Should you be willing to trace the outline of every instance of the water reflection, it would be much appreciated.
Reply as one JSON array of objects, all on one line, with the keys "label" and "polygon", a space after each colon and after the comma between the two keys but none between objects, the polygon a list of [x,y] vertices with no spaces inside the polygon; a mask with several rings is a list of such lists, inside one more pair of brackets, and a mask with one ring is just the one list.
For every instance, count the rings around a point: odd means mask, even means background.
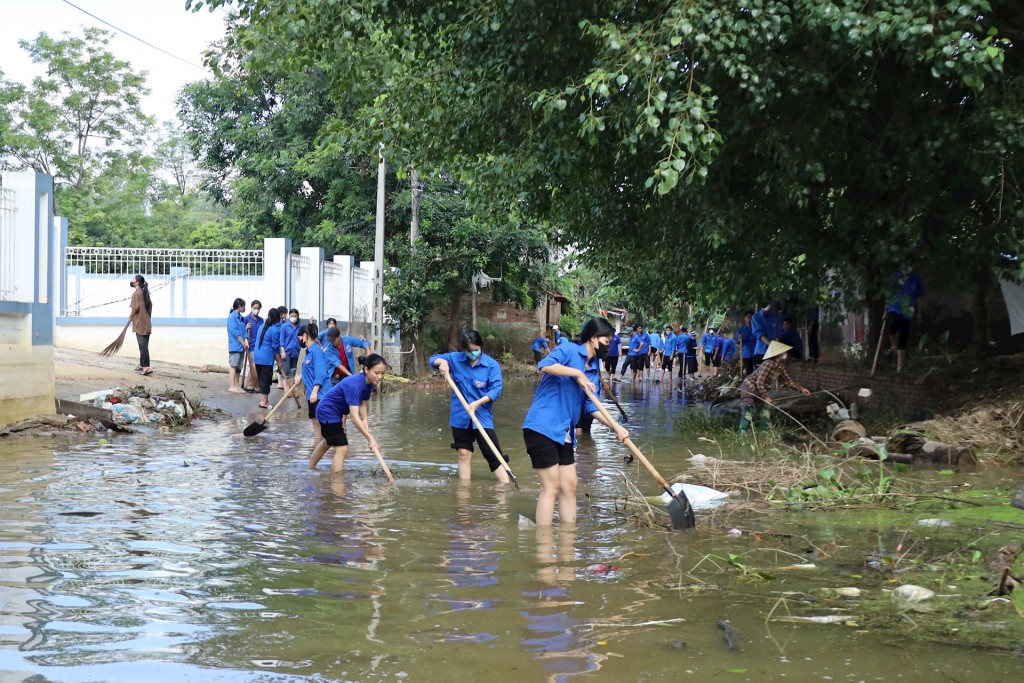
[{"label": "water reflection", "polygon": [[[520,516],[533,514],[537,485],[520,444],[508,437],[522,490],[494,484],[481,459],[470,483],[456,481],[447,432],[447,391],[412,389],[383,396],[371,419],[401,415],[372,425],[399,481],[389,487],[369,454],[355,453],[343,477],[305,470],[310,429],[304,411],[283,411],[257,440],[239,434],[249,421],[200,425],[183,435],[114,437],[107,446],[92,441],[45,439],[0,442],[0,670],[15,678],[62,681],[267,680],[447,680],[456,675],[472,680],[499,671],[511,680],[560,680],[599,669],[607,680],[675,680],[685,669],[714,679],[727,667],[749,667],[759,680],[890,680],[901,665],[904,681],[929,672],[905,666],[903,651],[926,663],[936,650],[879,648],[880,637],[837,630],[794,629],[790,650],[843,655],[841,667],[793,657],[783,665],[763,634],[764,609],[777,586],[707,587],[707,595],[688,590],[686,574],[704,554],[744,553],[754,541],[699,533],[683,535],[633,528],[604,503],[621,494],[625,475],[647,494],[658,488],[639,466],[623,467],[624,449],[602,425],[579,439],[580,516],[578,530],[520,528]],[[678,471],[697,443],[674,431],[674,421],[687,407],[663,385],[626,385],[618,390],[636,441],[664,473]],[[1012,680],[1020,661],[961,648],[956,657],[975,680]],[[499,434],[517,434],[532,393],[533,382],[508,385],[497,417]],[[725,653],[715,620],[728,617],[749,643],[750,653]],[[811,591],[828,576],[787,576],[785,589]],[[807,532],[819,544],[842,531],[808,522]],[[893,533],[870,541],[890,548]],[[684,650],[669,649],[676,640],[688,643]]]}]

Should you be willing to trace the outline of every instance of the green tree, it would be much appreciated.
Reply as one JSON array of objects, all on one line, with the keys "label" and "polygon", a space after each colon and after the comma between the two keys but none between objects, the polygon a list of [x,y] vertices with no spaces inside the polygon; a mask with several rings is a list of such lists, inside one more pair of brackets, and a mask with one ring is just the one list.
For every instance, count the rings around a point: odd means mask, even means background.
[{"label": "green tree", "polygon": [[85,28],[81,37],[65,33],[58,40],[42,32],[36,39],[19,43],[30,55],[33,62],[44,66],[47,75],[35,78],[29,86],[6,81],[0,82],[0,98],[5,106],[5,125],[0,125],[0,157],[7,168],[29,168],[53,175],[58,184],[80,189],[110,164],[141,149],[145,128],[153,123],[141,110],[141,97],[148,93],[145,84],[145,73],[134,72],[129,63],[118,59],[106,49],[113,34],[96,28]]},{"label": "green tree", "polygon": [[812,300],[823,286],[842,288],[851,301],[879,301],[891,273],[908,253],[945,274],[950,286],[973,286],[1002,253],[1020,253],[1024,216],[1021,66],[1021,8],[1015,1],[841,0],[692,0],[565,2],[466,0],[366,0],[334,5],[304,0],[270,6],[263,0],[234,0],[241,19],[229,40],[229,51],[252,64],[276,64],[297,74],[318,63],[330,63],[329,90],[352,104],[334,130],[367,153],[382,139],[402,163],[456,167],[476,201],[488,206],[516,206],[556,227],[551,239],[579,250],[591,263],[618,274],[636,296],[661,301],[668,297],[719,307],[791,291]]}]

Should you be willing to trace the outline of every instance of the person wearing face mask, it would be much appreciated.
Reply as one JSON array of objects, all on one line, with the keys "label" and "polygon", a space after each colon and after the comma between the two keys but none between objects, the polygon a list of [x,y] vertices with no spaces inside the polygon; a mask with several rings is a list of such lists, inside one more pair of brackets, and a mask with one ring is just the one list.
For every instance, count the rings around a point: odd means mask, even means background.
[{"label": "person wearing face mask", "polygon": [[331,376],[333,368],[327,359],[318,338],[318,331],[315,323],[310,323],[300,328],[297,338],[299,345],[306,350],[302,365],[301,377],[308,405],[308,415],[314,432],[314,447],[319,444],[322,439],[320,424],[316,417],[316,408],[320,398],[324,394],[331,388]]},{"label": "person wearing face mask", "polygon": [[248,334],[242,314],[245,309],[245,300],[239,297],[234,300],[232,308],[227,319],[229,379],[229,386],[228,391],[232,393],[247,393],[238,385],[245,353],[250,347]]},{"label": "person wearing face mask", "polygon": [[543,374],[523,425],[524,441],[533,466],[539,477],[541,489],[538,497],[535,520],[538,527],[552,526],[556,502],[559,509],[560,524],[564,528],[575,527],[577,477],[574,451],[576,442],[575,429],[582,406],[587,413],[613,430],[620,441],[628,438],[629,432],[620,425],[606,422],[604,417],[587,397],[584,386],[598,396],[601,362],[608,354],[610,339],[615,333],[613,326],[604,318],[593,318],[585,324],[580,334],[580,343],[567,342],[557,347],[540,362],[538,369]]},{"label": "person wearing face mask", "polygon": [[744,379],[740,386],[740,397],[743,407],[739,428],[741,434],[746,434],[754,420],[755,410],[757,414],[756,427],[760,430],[767,430],[770,425],[770,406],[773,401],[768,392],[780,386],[798,390],[806,396],[810,395],[809,390],[797,384],[788,372],[785,365],[792,347],[776,340],[768,345],[761,363],[753,372]]},{"label": "person wearing face mask", "polygon": [[[450,375],[496,448],[501,449],[494,429],[493,404],[501,396],[503,385],[501,369],[497,362],[482,351],[483,339],[477,330],[466,330],[461,336],[461,351],[442,354],[433,354],[428,361],[429,366],[438,368],[442,375]],[[495,477],[504,484],[509,482],[508,474],[501,465],[498,455],[492,451],[473,423],[471,418],[453,391],[450,406],[450,423],[453,439],[451,446],[458,454],[458,478],[465,481],[471,480],[471,459],[474,448],[474,441],[479,445],[482,453]]]},{"label": "person wearing face mask", "polygon": [[273,369],[275,361],[279,361],[282,348],[280,342],[280,331],[281,327],[278,309],[270,309],[267,319],[258,337],[254,356],[259,382],[259,391],[261,398],[259,408],[270,408],[269,395],[273,379]]},{"label": "person wearing face mask", "polygon": [[251,352],[256,348],[257,337],[264,322],[264,318],[260,316],[262,305],[260,300],[255,299],[250,302],[250,314],[244,317],[244,321],[248,332],[248,347],[249,353],[244,354],[243,363],[248,362],[248,376],[246,382],[247,386],[242,386],[243,389],[255,391],[259,386],[256,368]]},{"label": "person wearing face mask", "polygon": [[133,330],[136,335],[140,353],[140,361],[136,371],[147,376],[153,374],[150,366],[149,341],[152,330],[151,315],[152,311],[152,302],[146,281],[142,275],[136,275],[129,284],[134,289],[130,305],[132,310],[128,321],[132,322]]},{"label": "person wearing face mask", "polygon": [[370,450],[375,450],[379,447],[368,426],[368,401],[374,389],[382,380],[387,368],[385,359],[376,353],[358,359],[364,370],[347,377],[329,390],[320,398],[315,413],[320,425],[323,440],[315,446],[308,465],[313,470],[330,447],[335,449],[331,469],[333,474],[342,473],[348,450],[348,441],[344,429],[344,417],[349,416],[356,428],[366,439]]},{"label": "person wearing face mask", "polygon": [[287,318],[282,319],[281,344],[285,351],[285,355],[282,364],[282,369],[285,375],[285,389],[289,389],[294,385],[298,363],[300,348],[298,336],[300,330],[298,310],[293,308],[288,313]]}]

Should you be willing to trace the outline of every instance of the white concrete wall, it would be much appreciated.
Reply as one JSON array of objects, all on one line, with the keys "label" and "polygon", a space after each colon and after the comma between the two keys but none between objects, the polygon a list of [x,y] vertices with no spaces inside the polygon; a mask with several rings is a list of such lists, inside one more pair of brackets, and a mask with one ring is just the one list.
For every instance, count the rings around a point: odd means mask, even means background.
[{"label": "white concrete wall", "polygon": [[[227,367],[227,337],[226,328],[227,312],[225,311],[224,324],[215,326],[164,326],[154,323],[149,346],[153,370],[159,374],[161,362],[167,362],[198,366],[209,364]],[[101,325],[77,325],[58,325],[54,344],[59,347],[98,352],[113,342],[123,326]],[[117,356],[132,360],[134,366],[139,360],[138,346],[135,336],[129,327],[123,346]]]},{"label": "white concrete wall", "polygon": [[[152,317],[175,318],[226,318],[235,297],[242,297],[248,303],[253,299],[261,299],[265,305],[278,305],[274,299],[266,293],[267,288],[261,277],[227,279],[214,276],[193,276],[180,273],[173,277],[145,275],[147,279],[153,304]],[[130,312],[130,300],[132,293],[129,284],[134,275],[88,274],[80,266],[66,269],[67,297],[65,315],[87,318],[95,317],[122,318],[126,320]]]},{"label": "white concrete wall", "polygon": [[40,414],[52,414],[54,410],[54,395],[55,381],[53,347],[49,345],[33,346],[31,342],[32,332],[32,315],[10,314],[0,312],[0,346],[3,350],[4,364],[4,380],[0,385],[0,427]]}]

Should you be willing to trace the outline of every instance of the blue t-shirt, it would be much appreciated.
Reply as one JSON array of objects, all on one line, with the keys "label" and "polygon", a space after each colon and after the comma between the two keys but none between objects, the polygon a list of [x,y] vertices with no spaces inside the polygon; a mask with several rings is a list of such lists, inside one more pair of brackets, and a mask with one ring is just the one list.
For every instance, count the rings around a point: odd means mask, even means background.
[{"label": "blue t-shirt", "polygon": [[367,341],[359,338],[346,335],[342,335],[341,338],[345,352],[349,370],[354,374],[357,373],[357,366],[355,361],[354,350],[356,348],[369,349],[371,344]]},{"label": "blue t-shirt", "polygon": [[[559,443],[571,443],[574,448],[576,443],[575,428],[582,409],[587,413],[597,412],[597,407],[589,400],[575,378],[543,373],[532,403],[523,424],[523,428],[533,430]],[[538,364],[539,369],[557,364],[584,371],[587,377],[597,388],[599,396],[600,388],[600,362],[596,355],[588,365],[586,346],[568,342],[559,346]]]},{"label": "blue t-shirt", "polygon": [[543,349],[548,349],[549,347],[548,341],[544,336],[539,336],[533,340],[531,347],[532,351],[540,351]]},{"label": "blue t-shirt", "polygon": [[675,353],[677,344],[677,337],[674,333],[670,333],[666,336],[664,346],[664,353],[667,357]]},{"label": "blue t-shirt", "polygon": [[248,329],[249,348],[254,350],[258,333],[265,321],[265,319],[254,314],[252,313],[244,317],[244,323],[250,326]]},{"label": "blue t-shirt", "polygon": [[630,340],[627,356],[638,356],[649,352],[650,344],[650,340],[646,333],[640,333],[634,332]]},{"label": "blue t-shirt", "polygon": [[280,322],[269,326],[265,325],[257,341],[257,346],[253,355],[256,365],[273,365],[275,361],[275,357],[280,353]]},{"label": "blue t-shirt", "polygon": [[917,299],[925,294],[922,281],[915,271],[908,275],[898,274],[894,277],[895,294],[886,307],[887,312],[891,312],[899,315],[906,320],[913,320],[917,314]]},{"label": "blue t-shirt", "polygon": [[721,340],[721,355],[723,361],[729,361],[736,355],[736,341],[731,338],[727,337]]},{"label": "blue t-shirt", "polygon": [[[778,339],[782,331],[782,323],[783,317],[781,313],[773,311],[769,312],[762,309],[756,312],[752,318],[752,328],[755,339],[754,355],[763,355],[766,351],[771,341]],[[762,336],[767,338],[767,342],[762,340]]]},{"label": "blue t-shirt", "polygon": [[747,359],[754,358],[756,343],[756,338],[751,328],[746,325],[742,325],[737,330],[737,335],[741,343],[741,348],[742,358]]},{"label": "blue t-shirt", "polygon": [[317,403],[316,414],[317,420],[322,423],[340,423],[343,416],[350,414],[350,406],[358,406],[364,401],[368,401],[373,392],[374,386],[366,381],[366,375],[363,371],[345,378],[324,394]]},{"label": "blue t-shirt", "polygon": [[779,341],[793,347],[793,358],[803,358],[803,342],[796,328],[794,327],[787,331],[783,331],[779,337]]},{"label": "blue t-shirt", "polygon": [[331,387],[331,375],[334,369],[327,360],[323,350],[318,344],[312,344],[307,347],[301,370],[301,375],[307,401],[308,401],[315,386],[319,386],[318,399]]},{"label": "blue t-shirt", "polygon": [[[478,407],[475,412],[478,420],[484,428],[494,428],[492,408],[494,403],[500,396],[503,388],[501,369],[497,362],[482,352],[475,365],[471,364],[464,351],[436,354],[429,358],[428,365],[432,367],[439,358],[448,362],[450,375],[461,392],[467,403],[472,403],[486,395],[490,397],[490,401]],[[450,426],[467,429],[474,428],[471,418],[456,395],[452,392],[450,410]]]},{"label": "blue t-shirt", "polygon": [[709,332],[703,335],[701,342],[702,350],[709,355],[715,351],[717,335]]},{"label": "blue t-shirt", "polygon": [[660,350],[663,346],[661,336],[657,333],[649,335],[651,349],[656,350]]},{"label": "blue t-shirt", "polygon": [[302,326],[293,326],[289,320],[281,322],[280,337],[280,342],[284,349],[287,356],[293,358],[298,358],[300,349],[301,348],[298,339],[298,334]]},{"label": "blue t-shirt", "polygon": [[621,339],[618,334],[613,334],[610,339],[608,357],[617,357],[620,355]]},{"label": "blue t-shirt", "polygon": [[228,353],[243,353],[245,348],[239,340],[239,338],[246,338],[247,332],[243,318],[237,311],[232,310],[229,314],[227,320],[227,332],[229,343]]}]

